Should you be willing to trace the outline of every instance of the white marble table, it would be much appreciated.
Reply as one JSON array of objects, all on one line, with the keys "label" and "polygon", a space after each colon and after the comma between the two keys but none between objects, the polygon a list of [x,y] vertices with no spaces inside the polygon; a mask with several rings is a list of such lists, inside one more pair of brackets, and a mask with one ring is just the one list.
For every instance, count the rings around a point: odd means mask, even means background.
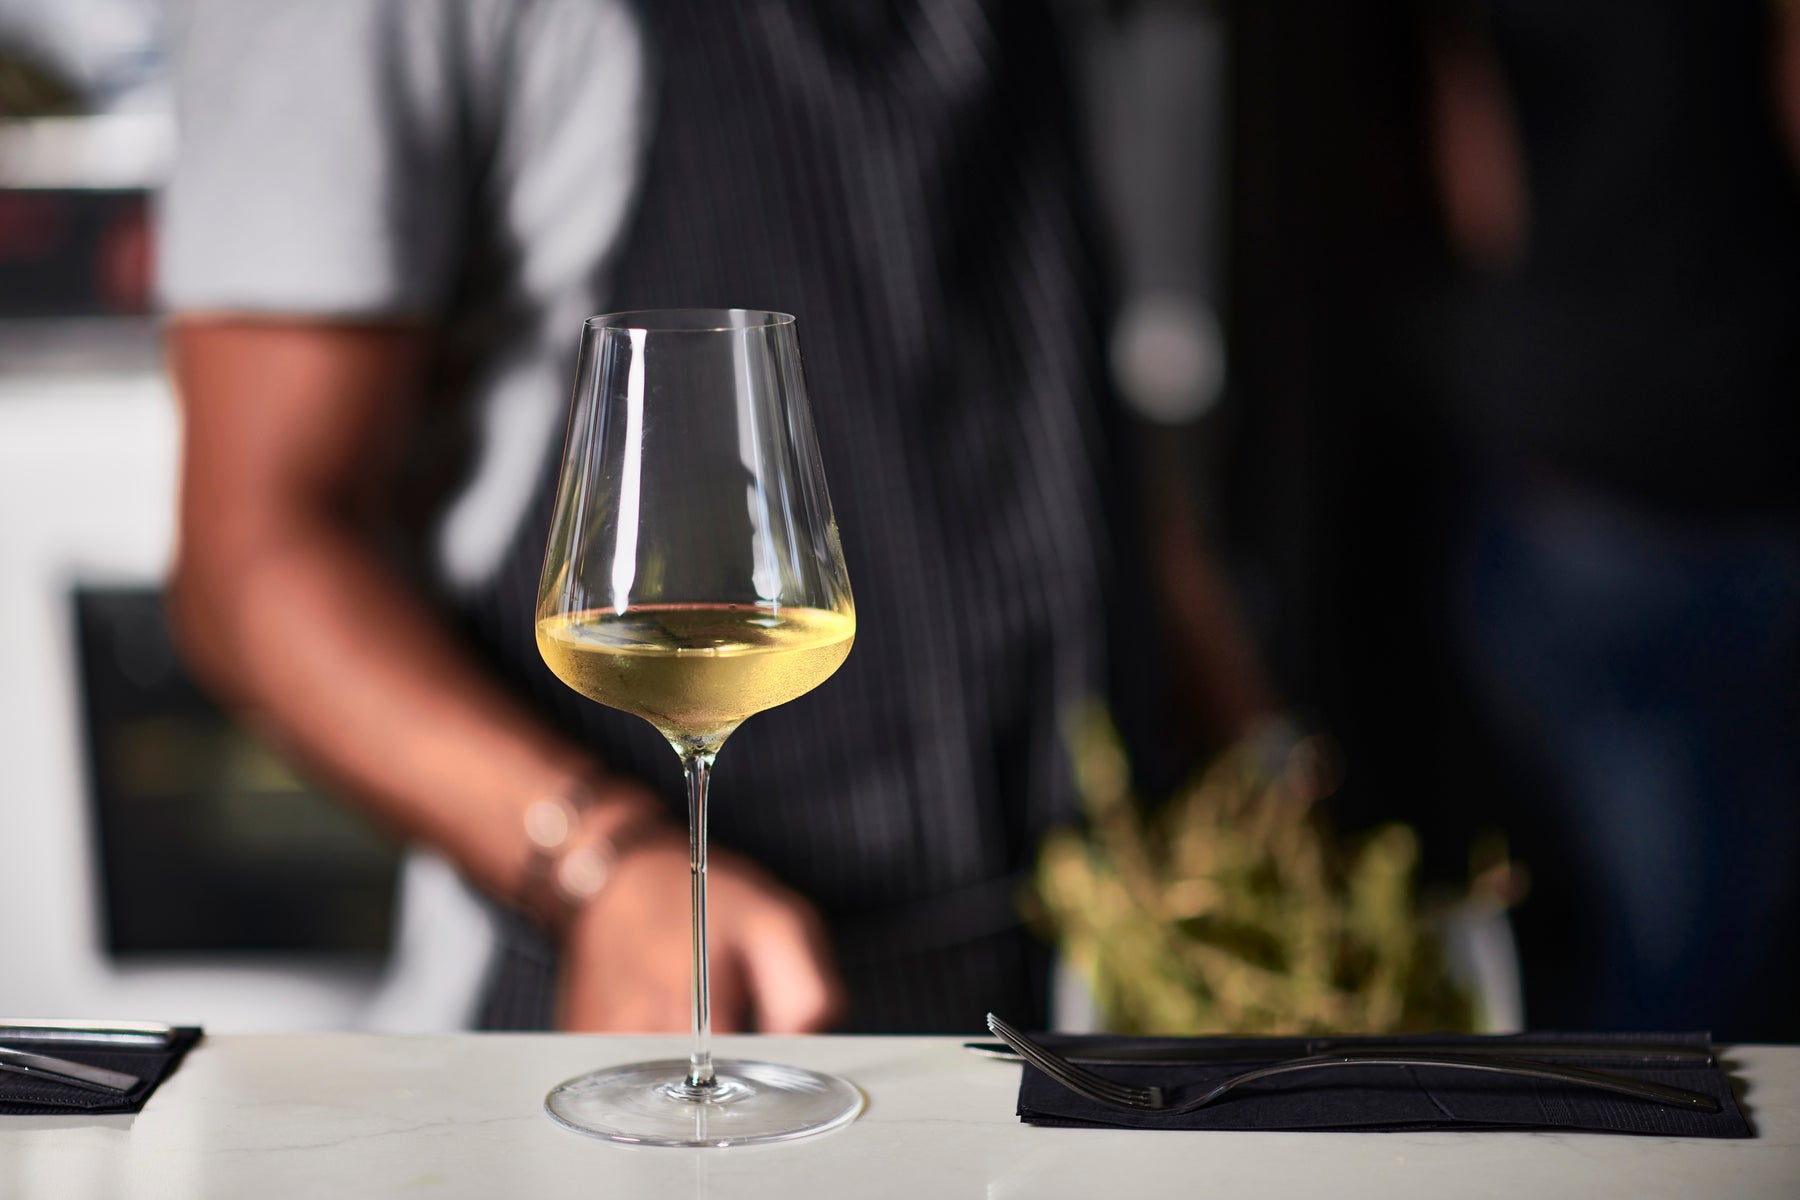
[{"label": "white marble table", "polygon": [[552,1084],[597,1064],[685,1054],[683,1039],[496,1035],[406,1036],[219,1036],[203,1042],[139,1115],[128,1118],[0,1117],[0,1199],[9,1200],[162,1200],[406,1197],[727,1197],[766,1198],[941,1196],[1054,1200],[1059,1197],[1433,1197],[1547,1200],[1552,1197],[1800,1197],[1800,1047],[1740,1047],[1728,1052],[1758,1138],[1736,1141],[1541,1133],[1245,1134],[1043,1129],[1022,1126],[1013,1115],[1019,1068],[976,1059],[945,1038],[722,1038],[719,1051],[840,1071],[858,1082],[870,1099],[865,1115],[840,1132],[782,1145],[699,1151],[621,1147],[565,1132],[542,1114],[542,1096]]}]

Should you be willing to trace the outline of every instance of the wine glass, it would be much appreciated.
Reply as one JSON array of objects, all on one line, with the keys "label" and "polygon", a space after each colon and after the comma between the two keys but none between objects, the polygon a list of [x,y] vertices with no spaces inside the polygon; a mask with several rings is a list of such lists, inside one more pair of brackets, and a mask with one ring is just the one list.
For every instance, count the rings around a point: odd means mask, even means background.
[{"label": "wine glass", "polygon": [[855,633],[854,607],[803,384],[793,316],[754,310],[690,309],[609,314],[585,322],[577,379],[536,610],[536,642],[550,669],[579,694],[648,720],[681,758],[688,789],[692,893],[693,1047],[690,1058],[604,1068],[558,1085],[545,1102],[553,1118],[574,1130],[637,1145],[717,1146],[781,1140],[832,1129],[854,1118],[864,1102],[857,1088],[837,1077],[775,1064],[711,1060],[706,930],[706,829],[708,779],[719,748],[747,717],[805,694],[828,678],[848,656]]}]

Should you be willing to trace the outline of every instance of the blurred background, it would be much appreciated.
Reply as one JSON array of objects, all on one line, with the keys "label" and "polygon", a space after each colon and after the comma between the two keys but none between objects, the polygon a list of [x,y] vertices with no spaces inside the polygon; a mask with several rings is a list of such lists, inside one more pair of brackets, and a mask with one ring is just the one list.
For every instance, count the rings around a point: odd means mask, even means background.
[{"label": "blurred background", "polygon": [[[1793,971],[1775,960],[1799,941],[1800,481],[1793,466],[1800,365],[1800,14],[1766,1],[1566,5],[1552,0],[1117,0],[1064,3],[1080,27],[1091,161],[1120,285],[1110,362],[1146,453],[1150,495],[1217,555],[1296,721],[1336,735],[1347,767],[1331,816],[1345,830],[1401,818],[1420,829],[1429,879],[1464,884],[1472,848],[1503,839],[1532,882],[1513,915],[1532,1026],[1711,1024],[1723,1038],[1800,1039]],[[178,146],[156,0],[0,0],[0,879],[0,1012],[180,1017],[217,1028],[442,1027],[461,1021],[453,971],[407,941],[457,936],[408,930],[394,902],[399,855],[212,708],[174,658],[159,590],[172,548],[177,418],[161,372],[153,312],[151,204]]]}]

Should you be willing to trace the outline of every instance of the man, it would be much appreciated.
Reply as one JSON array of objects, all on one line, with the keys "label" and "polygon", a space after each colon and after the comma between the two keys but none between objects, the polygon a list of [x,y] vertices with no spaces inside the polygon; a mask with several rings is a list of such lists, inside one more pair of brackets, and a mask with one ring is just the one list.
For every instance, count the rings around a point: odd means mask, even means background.
[{"label": "man", "polygon": [[[1100,318],[1056,32],[1040,5],[992,0],[899,0],[889,3],[568,0],[238,5],[193,0],[175,14],[184,152],[165,205],[164,287],[186,430],[176,614],[195,666],[399,834],[434,846],[491,896],[535,915],[557,953],[519,927],[491,990],[485,1023],[533,1027],[547,1021],[551,963],[562,963],[557,1018],[565,1028],[678,1029],[687,1017],[686,841],[658,798],[678,796],[673,757],[648,725],[575,698],[538,662],[530,625],[563,401],[580,317],[601,310],[716,304],[776,308],[798,315],[818,431],[858,598],[858,647],[844,670],[812,695],[764,715],[720,762],[711,869],[714,1022],[769,1031],[974,1028],[984,1006],[1042,1021],[1044,953],[1020,927],[1013,896],[1042,830],[1073,812],[1057,724],[1071,705],[1130,671],[1103,656],[1107,622],[1132,619],[1109,592],[1143,600],[1117,511],[1095,350]],[[428,555],[409,521],[460,425],[472,430],[476,469],[455,488]],[[579,851],[608,869],[598,889],[546,899],[543,883]]]},{"label": "man", "polygon": [[1469,266],[1443,381],[1473,475],[1456,517],[1452,628],[1485,728],[1520,776],[1503,817],[1535,882],[1517,915],[1528,1004],[1535,1021],[1555,1027],[1709,1028],[1723,1040],[1788,1041],[1800,1032],[1790,997],[1800,979],[1789,949],[1800,934],[1800,888],[1791,865],[1800,849],[1800,759],[1792,737],[1800,716],[1800,497],[1794,472],[1800,279],[1800,11],[1792,6],[1661,0],[1634,6],[1629,22],[1592,7],[1533,0],[1484,0],[1432,32],[1438,179],[1453,241]]}]

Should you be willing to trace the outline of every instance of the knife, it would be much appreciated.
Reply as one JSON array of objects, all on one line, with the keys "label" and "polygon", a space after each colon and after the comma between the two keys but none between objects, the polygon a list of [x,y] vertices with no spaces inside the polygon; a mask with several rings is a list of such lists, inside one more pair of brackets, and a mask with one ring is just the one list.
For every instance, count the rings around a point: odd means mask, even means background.
[{"label": "knife", "polygon": [[0,1043],[56,1042],[78,1044],[146,1046],[165,1049],[174,1038],[174,1029],[166,1024],[134,1021],[97,1021],[7,1018],[0,1018]]},{"label": "knife", "polygon": [[[1326,1053],[1339,1049],[1365,1052],[1468,1055],[1534,1059],[1595,1058],[1658,1059],[1666,1062],[1713,1063],[1713,1054],[1707,1049],[1660,1043],[1588,1043],[1530,1044],[1499,1040],[1489,1043],[1411,1043],[1342,1039],[1272,1039],[1264,1046],[1239,1046],[1235,1047],[1118,1043],[1080,1047],[1052,1046],[1058,1053],[1076,1063],[1106,1065],[1242,1062]],[[1021,1058],[1002,1042],[965,1042],[963,1048],[978,1055],[1002,1061],[1021,1062]]]},{"label": "knife", "polygon": [[0,1047],[0,1071],[53,1081],[86,1089],[106,1092],[127,1093],[140,1084],[139,1077],[123,1072],[109,1070],[46,1055]]}]

